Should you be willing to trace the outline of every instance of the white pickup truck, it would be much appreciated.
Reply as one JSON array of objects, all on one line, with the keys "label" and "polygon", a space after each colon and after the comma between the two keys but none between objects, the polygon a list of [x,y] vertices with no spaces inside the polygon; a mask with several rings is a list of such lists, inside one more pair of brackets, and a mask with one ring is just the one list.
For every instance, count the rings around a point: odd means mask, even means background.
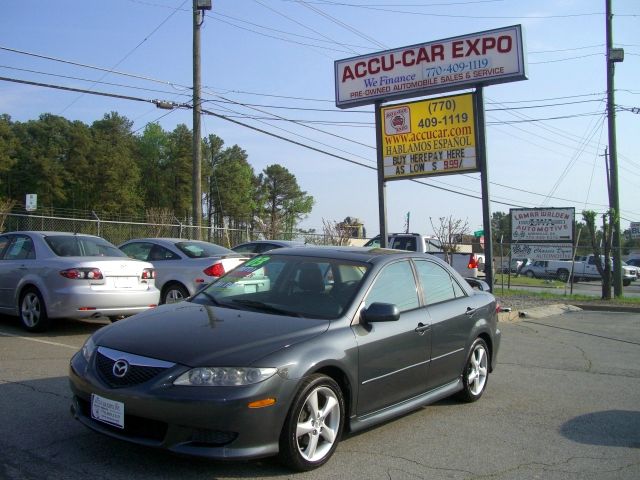
[{"label": "white pickup truck", "polygon": [[[575,281],[584,280],[600,280],[601,276],[597,268],[594,254],[586,256],[579,256],[575,257],[575,261],[573,277]],[[627,265],[622,265],[622,275],[623,285],[628,286],[633,281],[637,280],[637,272],[635,268]],[[601,257],[604,264],[604,256]]]},{"label": "white pickup truck", "polygon": [[[547,261],[539,260],[529,263],[521,269],[520,274],[530,277],[543,278],[555,278],[564,282],[568,280],[573,267],[573,277],[574,281],[587,280],[600,280],[601,276],[597,268],[594,254],[585,256],[575,256],[575,263],[570,260],[551,260]],[[628,286],[633,281],[637,280],[637,273],[634,267],[622,265],[623,285]]]},{"label": "white pickup truck", "polygon": [[[445,254],[442,250],[441,245],[438,239],[432,236],[424,235],[413,233],[394,233],[388,235],[388,248],[428,253],[446,261]],[[449,256],[451,266],[464,277],[469,277],[476,278],[479,271],[484,271],[484,262],[485,258],[483,254],[465,253],[451,253]],[[375,247],[380,245],[379,236],[367,242],[364,246],[371,247]]]}]

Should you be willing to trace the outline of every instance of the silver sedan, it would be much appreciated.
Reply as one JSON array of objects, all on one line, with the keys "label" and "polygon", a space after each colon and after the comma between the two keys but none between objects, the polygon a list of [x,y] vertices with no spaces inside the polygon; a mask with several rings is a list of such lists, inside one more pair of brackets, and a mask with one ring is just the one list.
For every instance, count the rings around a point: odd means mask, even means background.
[{"label": "silver sedan", "polygon": [[221,246],[209,242],[203,241],[174,238],[141,238],[129,240],[118,247],[127,255],[132,258],[151,262],[156,269],[156,284],[161,292],[160,303],[174,303],[192,295],[200,288],[246,261],[247,257]]},{"label": "silver sedan", "polygon": [[154,280],[155,272],[152,264],[129,259],[112,244],[97,236],[58,232],[18,231],[0,235],[0,312],[19,316],[24,328],[30,331],[42,331],[48,329],[53,318],[85,318],[106,316],[112,319],[131,315],[158,306],[159,293]]}]

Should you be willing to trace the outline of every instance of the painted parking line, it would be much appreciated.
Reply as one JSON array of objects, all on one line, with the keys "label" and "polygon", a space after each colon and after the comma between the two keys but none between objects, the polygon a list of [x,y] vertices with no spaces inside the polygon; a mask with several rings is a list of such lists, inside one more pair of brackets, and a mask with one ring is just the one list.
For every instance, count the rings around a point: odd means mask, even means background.
[{"label": "painted parking line", "polygon": [[33,342],[45,344],[55,346],[62,347],[74,350],[79,350],[79,347],[50,341],[30,337],[26,337],[0,331],[0,336],[11,337]]}]

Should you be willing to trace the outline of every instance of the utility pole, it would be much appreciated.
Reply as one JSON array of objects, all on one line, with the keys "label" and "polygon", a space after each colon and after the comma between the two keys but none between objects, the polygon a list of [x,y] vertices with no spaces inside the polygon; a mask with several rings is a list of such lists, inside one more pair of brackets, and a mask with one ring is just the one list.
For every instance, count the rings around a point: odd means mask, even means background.
[{"label": "utility pole", "polygon": [[202,205],[201,178],[201,74],[200,51],[200,28],[204,20],[204,11],[212,9],[211,0],[193,0],[193,133],[192,176],[192,220],[194,227],[193,238],[197,240],[201,239]]},{"label": "utility pole", "polygon": [[621,245],[620,222],[619,193],[618,188],[618,173],[616,139],[614,84],[615,63],[624,61],[624,49],[613,49],[612,28],[612,11],[611,0],[606,0],[606,50],[607,72],[607,98],[608,132],[610,175],[610,207],[614,215],[610,219],[613,230],[613,265],[614,297],[622,297]]}]

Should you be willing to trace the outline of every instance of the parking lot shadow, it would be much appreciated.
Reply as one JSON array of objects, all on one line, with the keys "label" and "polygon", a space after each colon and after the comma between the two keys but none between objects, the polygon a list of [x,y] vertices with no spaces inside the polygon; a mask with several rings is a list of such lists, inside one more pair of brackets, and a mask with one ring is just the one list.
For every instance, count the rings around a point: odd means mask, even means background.
[{"label": "parking lot shadow", "polygon": [[562,425],[559,432],[567,438],[580,443],[593,445],[635,448],[640,448],[640,411],[611,410],[582,415],[574,418]]},{"label": "parking lot shadow", "polygon": [[[72,396],[66,376],[20,381],[3,381],[0,374],[0,422],[2,429],[0,440],[0,478],[41,479],[67,479],[106,478],[113,480],[152,478],[178,478],[182,480],[223,477],[228,478],[256,478],[281,477],[292,473],[271,458],[248,461],[217,461],[205,458],[193,458],[130,443],[93,432],[72,417],[70,410]],[[3,475],[5,471],[15,473],[7,477]]]}]

